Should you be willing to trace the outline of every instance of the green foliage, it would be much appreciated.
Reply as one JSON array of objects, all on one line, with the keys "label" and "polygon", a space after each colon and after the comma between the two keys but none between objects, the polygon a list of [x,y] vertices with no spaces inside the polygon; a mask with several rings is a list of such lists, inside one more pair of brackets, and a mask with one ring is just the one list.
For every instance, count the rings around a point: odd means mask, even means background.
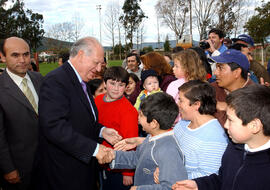
[{"label": "green foliage", "polygon": [[153,51],[153,47],[151,46],[147,46],[149,47],[144,47],[143,50],[143,52],[148,53],[148,52],[152,52]]},{"label": "green foliage", "polygon": [[170,43],[168,37],[168,36],[167,34],[164,45],[164,50],[165,52],[169,52],[170,50]]},{"label": "green foliage", "polygon": [[265,40],[265,39],[269,34],[270,36],[270,2],[263,4],[262,7],[258,7],[255,9],[258,13],[250,18],[244,27],[246,28],[249,34],[253,37],[255,42],[259,42],[264,44]]},{"label": "green foliage", "polygon": [[12,7],[8,9],[4,9],[5,3],[9,0],[0,0],[0,39],[4,39],[8,37],[15,36],[20,37],[24,39],[29,43],[30,47],[35,49],[39,46],[44,33],[44,30],[42,29],[43,19],[43,15],[37,13],[33,13],[32,10],[26,9],[25,11],[24,7],[24,3],[22,1],[18,0],[14,0],[13,2],[15,2],[13,6]]},{"label": "green foliage", "polygon": [[[147,18],[141,8],[140,8],[138,0],[129,0],[125,0],[124,4],[122,8],[123,12],[123,16],[122,14],[119,19],[123,25],[126,32],[126,37],[129,41],[129,47],[132,48],[133,46],[133,35],[134,33],[138,28],[144,18]],[[142,0],[139,0],[140,1]]]}]

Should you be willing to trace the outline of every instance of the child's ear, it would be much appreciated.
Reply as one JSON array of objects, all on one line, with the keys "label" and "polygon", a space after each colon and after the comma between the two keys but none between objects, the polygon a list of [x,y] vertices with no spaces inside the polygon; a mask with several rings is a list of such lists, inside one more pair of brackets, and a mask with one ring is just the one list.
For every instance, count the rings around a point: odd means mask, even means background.
[{"label": "child's ear", "polygon": [[256,118],[254,119],[250,122],[248,124],[249,129],[251,130],[253,134],[256,134],[263,130],[263,126],[260,120],[261,119]]},{"label": "child's ear", "polygon": [[193,103],[193,106],[195,106],[197,111],[198,111],[201,105],[201,102],[199,101],[197,101]]},{"label": "child's ear", "polygon": [[150,124],[151,124],[152,129],[160,128],[159,127],[159,122],[158,124],[157,120],[153,119]]}]

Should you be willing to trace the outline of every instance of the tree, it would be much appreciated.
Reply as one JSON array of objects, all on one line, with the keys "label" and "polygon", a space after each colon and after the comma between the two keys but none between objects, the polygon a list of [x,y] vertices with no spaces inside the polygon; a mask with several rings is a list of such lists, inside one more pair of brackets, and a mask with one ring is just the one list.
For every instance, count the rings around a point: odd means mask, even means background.
[{"label": "tree", "polygon": [[199,32],[200,38],[200,40],[205,39],[207,36],[207,30],[211,22],[211,20],[216,12],[216,0],[211,0],[207,1],[203,0],[193,0],[193,3],[196,25]]},{"label": "tree", "polygon": [[109,4],[108,4],[105,15],[105,22],[104,24],[107,31],[109,33],[108,38],[111,40],[112,44],[112,48],[114,51],[115,41],[115,32],[117,28],[117,23],[119,20],[118,9],[118,5],[112,2]]},{"label": "tree", "polygon": [[82,18],[81,18],[79,13],[74,13],[73,17],[72,18],[72,23],[74,27],[73,30],[73,35],[72,37],[74,41],[76,41],[80,38],[82,29],[84,25],[84,22]]},{"label": "tree", "polygon": [[163,19],[163,23],[165,23],[175,34],[176,40],[178,40],[183,34],[185,30],[186,26],[186,19],[188,11],[188,1],[186,0],[165,0],[167,1],[162,0],[158,0],[157,4],[155,6],[156,11],[158,16]]},{"label": "tree", "polygon": [[127,49],[128,48],[132,48],[133,46],[133,39],[134,33],[138,28],[140,24],[144,18],[147,18],[142,10],[139,5],[139,2],[142,0],[137,1],[139,0],[125,0],[123,7],[122,6],[123,13],[120,17],[120,21],[121,21],[125,30],[126,35],[126,39],[129,40],[129,44],[126,44]]},{"label": "tree", "polygon": [[164,44],[164,50],[165,52],[169,52],[170,50],[170,44],[169,39],[167,34]]},{"label": "tree", "polygon": [[148,46],[143,48],[143,52],[148,53],[148,52],[152,52],[153,51],[153,47],[152,46]]},{"label": "tree", "polygon": [[237,0],[218,0],[216,7],[218,7],[217,11],[217,15],[218,19],[216,20],[214,20],[214,22],[212,25],[212,27],[218,28],[223,31],[226,35],[230,35],[231,34],[234,27],[234,23],[236,22],[236,18],[235,16],[237,9],[235,9],[237,4]]},{"label": "tree", "polygon": [[245,27],[249,34],[253,37],[255,42],[259,42],[263,44],[263,46],[266,39],[266,37],[270,35],[270,2],[264,4],[260,7],[258,7],[255,9],[258,13],[250,18],[244,27]]},{"label": "tree", "polygon": [[12,8],[6,8],[5,5],[8,0],[0,0],[0,39],[4,39],[8,37],[15,36],[20,37],[27,41],[29,43],[30,47],[36,49],[41,43],[44,34],[43,25],[43,15],[37,13],[33,13],[32,10],[28,9],[24,10],[24,3],[19,0],[15,0],[13,6],[10,7]]}]

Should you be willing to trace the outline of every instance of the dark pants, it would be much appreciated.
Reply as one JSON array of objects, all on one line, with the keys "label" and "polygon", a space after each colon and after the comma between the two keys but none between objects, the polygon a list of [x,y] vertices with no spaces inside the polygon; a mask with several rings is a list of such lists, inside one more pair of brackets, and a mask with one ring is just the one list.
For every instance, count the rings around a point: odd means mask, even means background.
[{"label": "dark pants", "polygon": [[100,189],[103,190],[110,190],[114,189],[121,190],[128,190],[132,187],[131,186],[127,186],[123,185],[123,177],[122,173],[109,171],[105,170],[104,170],[100,172],[102,180],[101,181],[101,185]]}]

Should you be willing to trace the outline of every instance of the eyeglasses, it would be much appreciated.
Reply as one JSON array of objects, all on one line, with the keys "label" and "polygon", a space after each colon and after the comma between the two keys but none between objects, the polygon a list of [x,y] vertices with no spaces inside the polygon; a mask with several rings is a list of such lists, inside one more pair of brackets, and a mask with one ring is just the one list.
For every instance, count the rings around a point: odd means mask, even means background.
[{"label": "eyeglasses", "polygon": [[136,60],[129,60],[126,62],[136,62]]}]

